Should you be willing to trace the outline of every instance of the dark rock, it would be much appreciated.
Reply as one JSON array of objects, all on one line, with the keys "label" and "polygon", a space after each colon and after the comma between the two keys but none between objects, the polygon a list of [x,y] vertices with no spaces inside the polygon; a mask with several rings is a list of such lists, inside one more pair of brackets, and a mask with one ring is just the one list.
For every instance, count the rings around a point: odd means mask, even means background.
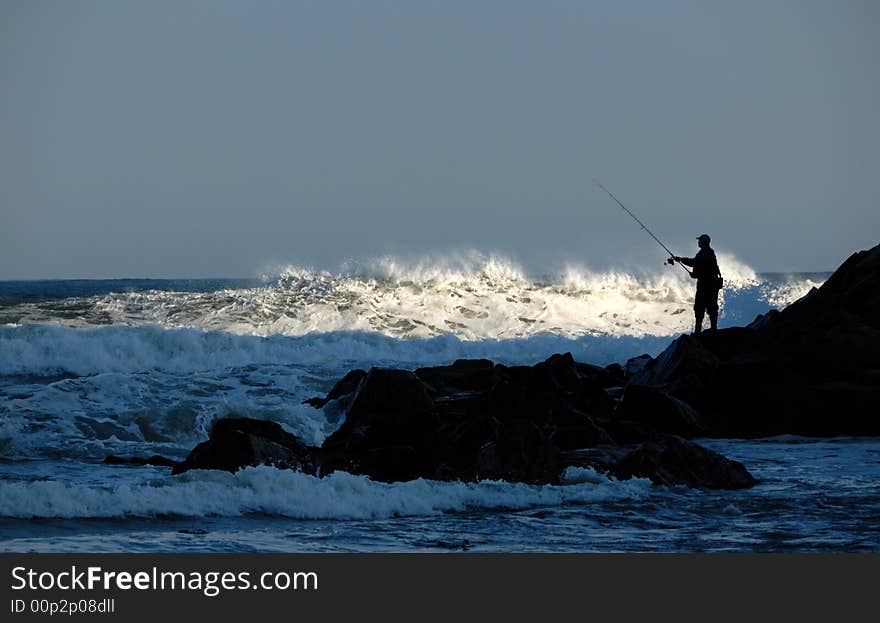
[{"label": "dark rock", "polygon": [[792,421],[792,433],[799,435],[819,436],[858,435],[880,436],[880,384],[869,384],[843,381],[809,385],[802,401],[809,405]]},{"label": "dark rock", "polygon": [[416,447],[405,445],[385,445],[378,447],[365,446],[349,448],[343,453],[327,453],[321,467],[321,475],[327,475],[335,471],[344,471],[352,474],[369,476],[373,480],[384,482],[396,482],[413,480],[425,476],[425,458]]},{"label": "dark rock", "polygon": [[645,423],[657,431],[691,437],[707,434],[708,427],[700,413],[683,401],[668,394],[656,387],[633,384],[627,386],[617,413],[618,419]]},{"label": "dark rock", "polygon": [[654,427],[644,422],[621,419],[614,419],[603,424],[604,428],[617,444],[628,444],[639,443],[656,438],[659,433]]},{"label": "dark rock", "polygon": [[597,424],[595,420],[583,413],[569,411],[562,417],[554,417],[554,424],[552,428],[551,438],[554,444],[561,450],[572,450],[585,448],[601,444],[613,443],[615,441],[605,428]]},{"label": "dark rock", "polygon": [[[618,387],[625,384],[627,375],[626,369],[618,363],[612,363],[604,368],[606,374],[605,381],[602,383],[603,387]],[[579,369],[586,364],[579,364]]]},{"label": "dark rock", "polygon": [[487,391],[497,380],[494,363],[484,359],[477,360],[456,360],[452,365],[416,369],[414,374],[431,388],[432,392],[438,395],[447,395],[459,393]]},{"label": "dark rock", "polygon": [[508,367],[498,366],[504,373],[500,379],[485,395],[485,403],[487,412],[501,420],[516,419],[525,419],[542,424],[547,424],[550,419],[554,398],[559,396],[552,391],[540,391],[537,386],[537,376],[529,366]]},{"label": "dark rock", "polygon": [[[759,315],[745,328],[755,331],[759,331],[772,324],[777,316],[778,316],[781,311],[773,309],[764,314]],[[814,287],[810,291],[808,295],[818,290]]]},{"label": "dark rock", "polygon": [[661,439],[645,442],[630,452],[612,466],[611,474],[620,480],[635,477],[649,478],[654,484],[670,486],[683,485],[695,488],[718,489],[738,489],[752,487],[757,482],[741,463],[728,459],[717,453],[696,444],[674,436],[668,436]]},{"label": "dark rock", "polygon": [[325,397],[315,397],[305,400],[303,404],[308,404],[316,408],[322,408],[328,403],[332,401],[356,392],[367,375],[365,371],[357,369],[349,372],[341,380],[337,382]]},{"label": "dark rock", "polygon": [[143,466],[145,465],[167,467],[173,467],[177,465],[177,461],[160,455],[154,455],[147,457],[123,457],[111,454],[104,459],[103,463],[111,465],[120,465]]},{"label": "dark rock", "polygon": [[765,314],[748,326],[705,332],[698,336],[683,336],[631,378],[630,384],[655,385],[701,412],[709,434],[719,436],[753,437],[788,433],[824,436],[878,434],[876,382],[865,377],[865,371],[880,367],[880,246],[853,255],[820,287],[782,311]]},{"label": "dark rock", "polygon": [[565,431],[569,443],[578,435],[585,443],[608,437],[584,414],[566,401],[567,392],[581,402],[582,379],[571,357],[560,356],[543,366],[506,368],[487,361],[457,361],[451,366],[418,369],[415,374],[398,370],[372,369],[349,410],[343,425],[326,440],[322,448],[322,473],[340,470],[368,475],[377,480],[393,481],[419,478],[474,480],[481,478],[508,479],[532,482],[554,482],[559,474],[558,448],[551,439],[554,434],[562,435],[552,423],[555,415],[568,427]]},{"label": "dark rock", "polygon": [[624,366],[624,370],[626,378],[631,378],[640,373],[647,365],[653,361],[653,357],[647,354],[642,355],[629,359]]},{"label": "dark rock", "polygon": [[610,444],[570,451],[561,452],[561,461],[568,467],[591,467],[596,471],[602,473],[608,473],[612,470],[613,466],[631,451],[632,447]]},{"label": "dark rock", "polygon": [[449,366],[418,369],[416,373],[378,368],[350,373],[325,397],[311,402],[318,407],[339,409],[344,421],[319,449],[306,447],[274,422],[242,419],[222,419],[215,424],[209,440],[197,446],[174,473],[196,468],[235,471],[243,466],[265,464],[323,475],[340,470],[388,482],[422,478],[469,481],[487,479],[535,483],[557,483],[565,463],[561,457],[562,451],[655,439],[658,428],[691,434],[701,429],[698,416],[681,401],[658,390],[628,386],[619,410],[610,392],[624,391],[619,385],[625,381],[622,368],[603,368],[576,363],[568,353],[554,356],[534,366],[502,366],[483,360],[459,360]]},{"label": "dark rock", "polygon": [[604,372],[604,369],[582,366],[578,366],[570,353],[556,354],[530,368],[534,375],[534,381],[541,389],[553,391],[578,391],[582,380],[581,370],[593,370],[597,373]]},{"label": "dark rock", "polygon": [[396,418],[427,411],[434,405],[427,386],[412,372],[394,369],[372,368],[365,378],[348,413],[348,417],[356,419],[359,425],[367,424],[375,419]]},{"label": "dark rock", "polygon": [[323,474],[339,470],[357,474],[365,474],[383,481],[408,480],[418,477],[426,468],[432,433],[435,423],[431,415],[433,403],[426,386],[413,372],[374,368],[368,374],[349,409],[343,425],[327,438],[321,448]]},{"label": "dark rock", "polygon": [[641,385],[660,385],[671,381],[692,378],[696,381],[703,381],[711,375],[720,363],[719,358],[707,348],[698,337],[683,335],[677,339],[659,356],[648,363],[642,370],[631,377],[629,382]]},{"label": "dark rock", "polygon": [[476,476],[478,480],[501,480],[532,483],[545,483],[555,481],[561,469],[558,450],[550,441],[538,426],[527,420],[518,419],[502,424],[496,421],[495,429],[488,442],[479,449]]},{"label": "dark rock", "polygon": [[297,470],[312,474],[316,473],[317,465],[314,448],[307,447],[293,435],[287,432],[278,423],[246,418],[226,418],[217,421],[214,425],[208,440],[197,445],[182,463],[175,465],[172,474],[178,474],[193,469],[214,469],[235,472],[246,466],[266,465]]}]

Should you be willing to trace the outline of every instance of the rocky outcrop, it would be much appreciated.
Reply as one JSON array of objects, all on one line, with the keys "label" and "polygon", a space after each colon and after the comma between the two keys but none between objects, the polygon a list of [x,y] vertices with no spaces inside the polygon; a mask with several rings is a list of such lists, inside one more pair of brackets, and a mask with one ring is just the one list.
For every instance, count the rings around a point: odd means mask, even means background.
[{"label": "rocky outcrop", "polygon": [[[531,483],[556,483],[567,465],[578,464],[571,451],[587,447],[616,448],[615,460],[600,467],[622,477],[647,476],[664,482],[708,487],[741,486],[742,480],[724,479],[712,470],[726,459],[680,440],[675,447],[688,449],[657,460],[659,477],[648,474],[645,459],[637,469],[628,467],[634,459],[624,457],[632,444],[649,440],[668,447],[664,432],[695,434],[704,430],[700,414],[682,401],[650,386],[631,384],[623,391],[627,373],[622,366],[596,367],[575,362],[570,354],[562,354],[532,366],[507,367],[484,360],[459,360],[450,365],[408,371],[378,368],[352,372],[333,387],[327,396],[308,400],[309,404],[326,409],[344,405],[344,421],[320,448],[306,447],[275,423],[243,419],[219,420],[207,441],[196,447],[174,473],[198,468],[234,471],[248,465],[268,464],[323,475],[339,470],[389,482],[424,478],[442,480],[502,480]],[[702,457],[689,474],[671,460],[680,456]]]},{"label": "rocky outcrop", "polygon": [[656,387],[631,383],[625,390],[617,412],[619,419],[634,421],[649,426],[655,430],[690,437],[705,435],[709,431],[709,427],[699,412],[684,401],[671,395]]},{"label": "rocky outcrop", "polygon": [[[789,433],[814,436],[880,435],[880,246],[853,255],[820,287],[782,311],[760,316],[751,325],[678,338],[661,355],[644,365],[644,359],[638,360],[639,370],[630,378],[630,384],[649,385],[701,412],[706,434],[717,436],[754,437]],[[628,417],[648,419],[649,406],[643,417],[628,410]]]},{"label": "rocky outcrop", "polygon": [[178,474],[193,469],[211,469],[235,472],[245,466],[266,465],[297,470],[312,474],[317,472],[315,449],[304,445],[293,435],[274,422],[244,418],[226,418],[217,421],[212,428],[209,439],[199,444],[192,450],[184,461],[175,465],[172,474]]},{"label": "rocky outcrop", "polygon": [[532,483],[556,483],[564,467],[560,457],[565,450],[616,442],[606,427],[622,428],[615,420],[616,401],[605,389],[625,383],[622,366],[599,367],[576,363],[568,353],[531,366],[501,366],[486,360],[458,360],[454,364],[409,371],[377,368],[349,373],[325,395],[306,402],[323,410],[343,410],[341,426],[319,448],[307,447],[275,423],[237,418],[217,421],[207,441],[198,445],[173,473],[181,473],[190,469],[219,469],[234,471],[248,465],[269,464],[324,475],[340,470],[387,482],[426,478],[444,480],[503,480]]},{"label": "rocky outcrop", "polygon": [[[456,362],[450,366],[420,369],[415,372],[375,368],[370,371],[352,402],[342,426],[326,439],[322,447],[322,474],[337,470],[367,475],[382,481],[407,480],[420,477],[447,480],[503,479],[537,483],[555,481],[560,471],[557,448],[551,440],[552,431],[546,425],[551,409],[559,404],[532,404],[530,408],[509,409],[524,393],[512,379],[518,375],[523,381],[529,374],[523,369],[512,372],[502,366],[480,360]],[[552,383],[552,375],[535,373],[543,382]]]},{"label": "rocky outcrop", "polygon": [[753,486],[756,481],[741,463],[728,459],[716,452],[676,436],[669,436],[641,444],[611,466],[610,473],[621,480],[636,477],[649,478],[653,483],[670,486],[683,485],[694,488],[719,489],[741,489]]}]

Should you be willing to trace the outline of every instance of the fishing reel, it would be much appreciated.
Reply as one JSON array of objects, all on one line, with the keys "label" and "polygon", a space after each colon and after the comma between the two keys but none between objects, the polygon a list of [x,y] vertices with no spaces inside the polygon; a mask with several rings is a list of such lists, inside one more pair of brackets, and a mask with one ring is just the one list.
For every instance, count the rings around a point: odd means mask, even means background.
[{"label": "fishing reel", "polygon": [[676,260],[672,257],[671,257],[667,259],[665,263],[669,265],[674,265],[675,261]]}]

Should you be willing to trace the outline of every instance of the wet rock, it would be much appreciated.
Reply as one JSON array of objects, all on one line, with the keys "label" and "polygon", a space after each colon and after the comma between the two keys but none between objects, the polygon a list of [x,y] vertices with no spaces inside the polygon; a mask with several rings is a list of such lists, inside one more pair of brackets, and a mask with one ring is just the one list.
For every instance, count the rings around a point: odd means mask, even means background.
[{"label": "wet rock", "polygon": [[437,395],[452,395],[460,393],[487,391],[497,380],[494,362],[484,359],[476,360],[456,360],[452,365],[416,369],[415,375],[430,387],[433,393]]},{"label": "wet rock", "polygon": [[558,449],[550,441],[539,427],[532,422],[520,419],[504,423],[496,422],[492,436],[479,450],[477,458],[476,480],[502,480],[515,482],[540,483],[554,482],[558,478],[561,468]]},{"label": "wet rock", "polygon": [[659,434],[657,430],[652,426],[644,422],[635,421],[623,419],[615,419],[604,423],[604,428],[616,443],[621,444],[628,444],[639,443],[656,438]]},{"label": "wet rock", "polygon": [[676,339],[662,354],[631,376],[630,385],[652,385],[701,413],[706,434],[715,436],[754,437],[783,434],[825,435],[878,435],[877,400],[878,382],[865,371],[880,368],[880,246],[854,254],[821,286],[782,311],[765,314],[746,327],[729,328]]},{"label": "wet rock", "polygon": [[413,372],[394,369],[372,368],[365,378],[348,413],[348,418],[357,421],[357,425],[367,425],[375,420],[398,419],[407,417],[412,414],[422,413],[431,409],[433,401],[429,393],[429,389]]},{"label": "wet rock", "polygon": [[589,467],[602,474],[608,473],[612,470],[613,466],[631,451],[633,447],[613,444],[608,444],[561,453],[561,461],[568,467]]},{"label": "wet rock", "polygon": [[676,436],[669,436],[643,443],[614,464],[610,470],[612,475],[621,480],[634,477],[649,478],[654,484],[670,486],[683,485],[694,488],[717,489],[741,489],[753,486],[757,482],[742,464],[724,457],[718,453]]},{"label": "wet rock", "polygon": [[[607,375],[602,382],[602,387],[619,387],[625,385],[627,374],[626,369],[618,363],[612,363],[605,367],[604,370]],[[582,366],[587,364],[579,364],[579,370],[582,370]]]},{"label": "wet rock", "polygon": [[631,358],[627,361],[624,367],[625,377],[631,378],[640,373],[653,359],[650,355],[644,354],[637,357]]},{"label": "wet rock", "polygon": [[644,423],[657,431],[690,437],[704,435],[708,432],[708,426],[699,412],[683,401],[668,394],[657,387],[631,384],[625,390],[617,415],[618,419]]},{"label": "wet rock", "polygon": [[559,475],[558,444],[607,440],[608,436],[576,405],[601,401],[588,393],[571,355],[552,358],[542,366],[508,368],[483,360],[460,360],[449,366],[418,369],[415,374],[398,370],[371,370],[348,412],[344,424],[326,440],[322,448],[322,473],[339,470],[362,474],[384,481],[406,480],[420,477],[447,480],[473,480],[485,478],[538,482],[555,482]]},{"label": "wet rock", "polygon": [[374,368],[368,373],[354,399],[341,426],[327,438],[321,448],[323,474],[339,470],[357,474],[365,474],[382,481],[408,480],[419,477],[429,465],[430,438],[435,424],[431,414],[433,403],[427,386],[416,375],[409,371]]},{"label": "wet rock", "polygon": [[346,374],[341,380],[337,382],[325,397],[315,397],[304,400],[304,404],[308,404],[316,408],[323,408],[327,403],[356,392],[367,375],[364,370],[356,369]]},{"label": "wet rock", "polygon": [[178,474],[194,469],[212,469],[228,471],[233,473],[246,466],[269,465],[281,468],[293,469],[312,474],[316,473],[317,467],[315,449],[304,445],[293,435],[284,430],[280,425],[274,422],[244,418],[226,418],[217,421],[213,427],[208,440],[197,445],[182,463],[175,465],[172,474]]},{"label": "wet rock", "polygon": [[572,450],[590,447],[601,444],[613,443],[614,439],[604,427],[600,425],[592,418],[583,413],[569,411],[563,416],[554,417],[554,425],[550,428],[552,441],[560,450]]},{"label": "wet rock", "polygon": [[668,383],[674,380],[680,381],[692,379],[701,384],[710,377],[720,363],[719,359],[713,352],[706,348],[698,337],[685,335],[675,340],[661,355],[647,363],[642,369],[630,378],[630,383],[641,385],[659,385]]}]

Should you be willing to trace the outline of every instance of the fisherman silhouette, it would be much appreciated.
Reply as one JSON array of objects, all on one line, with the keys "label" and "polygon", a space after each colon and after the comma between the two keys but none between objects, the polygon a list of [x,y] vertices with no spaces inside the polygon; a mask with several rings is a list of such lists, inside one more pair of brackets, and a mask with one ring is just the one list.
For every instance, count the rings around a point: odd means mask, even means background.
[{"label": "fisherman silhouette", "polygon": [[695,320],[694,336],[700,334],[705,312],[709,315],[711,330],[717,330],[718,310],[718,293],[723,284],[715,253],[710,246],[710,235],[702,234],[697,238],[700,251],[692,258],[674,256],[667,260],[670,265],[675,261],[694,269],[688,272],[692,278],[697,279],[697,285],[694,304]]}]

